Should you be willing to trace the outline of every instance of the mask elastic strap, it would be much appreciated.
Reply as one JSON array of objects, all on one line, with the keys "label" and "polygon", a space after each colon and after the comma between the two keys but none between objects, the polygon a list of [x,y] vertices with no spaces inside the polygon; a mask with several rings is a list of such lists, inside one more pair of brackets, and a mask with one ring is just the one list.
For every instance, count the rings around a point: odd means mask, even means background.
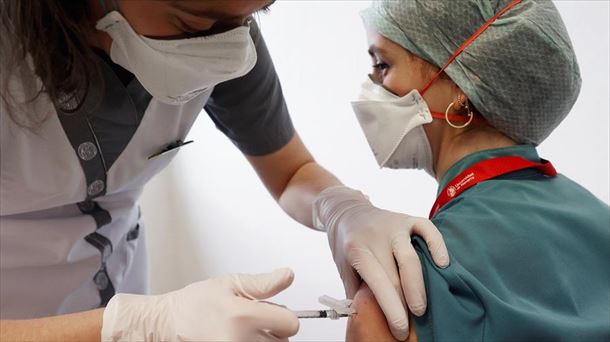
[{"label": "mask elastic strap", "polygon": [[[436,78],[440,76],[444,71],[455,59],[459,54],[482,33],[499,17],[507,11],[513,7],[521,2],[523,0],[513,0],[506,6],[491,18],[464,42],[462,44],[454,53],[446,63],[428,82],[420,91],[420,93],[423,97],[424,94],[430,87]],[[443,118],[444,120],[444,113]]]}]

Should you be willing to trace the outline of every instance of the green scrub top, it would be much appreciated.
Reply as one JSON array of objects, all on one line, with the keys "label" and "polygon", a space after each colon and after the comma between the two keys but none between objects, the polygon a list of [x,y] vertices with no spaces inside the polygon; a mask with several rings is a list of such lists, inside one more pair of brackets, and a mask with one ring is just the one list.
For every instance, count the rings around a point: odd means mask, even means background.
[{"label": "green scrub top", "polygon": [[[414,237],[413,242],[422,262],[428,300],[428,308],[424,316],[414,318],[418,337],[421,341],[471,341],[494,340],[527,341],[553,340],[576,341],[610,341],[610,208],[581,186],[562,175],[548,177],[532,168],[503,175],[476,185],[447,203],[432,220],[442,233],[450,254],[451,265],[444,269],[438,268],[431,259],[425,243],[420,237]],[[534,146],[520,145],[513,147],[482,151],[470,155],[453,165],[440,182],[439,192],[456,176],[479,161],[502,156],[520,156],[532,161],[541,162]]]}]

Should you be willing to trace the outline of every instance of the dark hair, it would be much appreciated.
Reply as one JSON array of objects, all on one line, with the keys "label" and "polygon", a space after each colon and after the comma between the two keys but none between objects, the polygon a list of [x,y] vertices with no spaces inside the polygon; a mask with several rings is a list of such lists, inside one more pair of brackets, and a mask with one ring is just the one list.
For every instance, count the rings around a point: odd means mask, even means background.
[{"label": "dark hair", "polygon": [[[90,80],[95,77],[98,70],[94,58],[94,53],[87,40],[93,26],[90,20],[90,8],[87,0],[0,0],[0,49],[2,49],[2,59],[1,82],[0,94],[5,102],[11,98],[8,81],[12,72],[30,58],[35,73],[42,85],[28,101],[34,101],[42,92],[46,93],[55,107],[64,111],[73,111],[83,102]],[[17,118],[11,114],[14,121],[18,123],[24,122],[23,118]]]}]

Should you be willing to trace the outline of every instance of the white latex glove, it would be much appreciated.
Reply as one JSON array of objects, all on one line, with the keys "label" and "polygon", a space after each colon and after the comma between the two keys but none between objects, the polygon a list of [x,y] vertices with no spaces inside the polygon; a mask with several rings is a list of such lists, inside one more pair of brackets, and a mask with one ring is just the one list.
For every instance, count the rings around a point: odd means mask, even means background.
[{"label": "white latex glove", "polygon": [[298,331],[299,322],[296,316],[288,309],[255,300],[268,298],[282,291],[292,283],[294,276],[292,270],[284,268],[270,273],[253,275],[241,274],[232,274],[191,284],[182,289],[162,295],[151,296],[143,295],[117,294],[109,302],[103,314],[102,341],[286,341]]},{"label": "white latex glove", "polygon": [[319,194],[313,205],[313,220],[315,228],[326,231],[334,259],[345,287],[347,298],[353,298],[363,279],[369,286],[385,315],[392,333],[398,340],[405,340],[408,335],[408,317],[404,300],[413,314],[420,316],[425,313],[427,303],[422,270],[419,259],[411,243],[411,235],[418,235],[425,240],[435,262],[440,267],[446,267],[449,263],[448,253],[442,236],[432,222],[427,219],[409,216],[380,209],[373,206],[365,195],[360,192],[344,186],[334,186],[326,189]]}]

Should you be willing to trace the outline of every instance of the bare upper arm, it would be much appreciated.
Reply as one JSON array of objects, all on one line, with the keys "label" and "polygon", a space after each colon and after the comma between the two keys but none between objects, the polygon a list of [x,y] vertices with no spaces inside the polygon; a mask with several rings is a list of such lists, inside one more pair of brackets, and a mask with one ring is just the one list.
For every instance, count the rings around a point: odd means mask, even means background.
[{"label": "bare upper arm", "polygon": [[[348,320],[346,335],[346,341],[352,342],[363,341],[397,341],[392,335],[387,324],[385,317],[372,292],[366,284],[362,283],[354,298],[353,306],[357,313]],[[410,333],[407,341],[412,342],[416,342],[417,338],[414,325],[410,315],[409,322]]]}]

